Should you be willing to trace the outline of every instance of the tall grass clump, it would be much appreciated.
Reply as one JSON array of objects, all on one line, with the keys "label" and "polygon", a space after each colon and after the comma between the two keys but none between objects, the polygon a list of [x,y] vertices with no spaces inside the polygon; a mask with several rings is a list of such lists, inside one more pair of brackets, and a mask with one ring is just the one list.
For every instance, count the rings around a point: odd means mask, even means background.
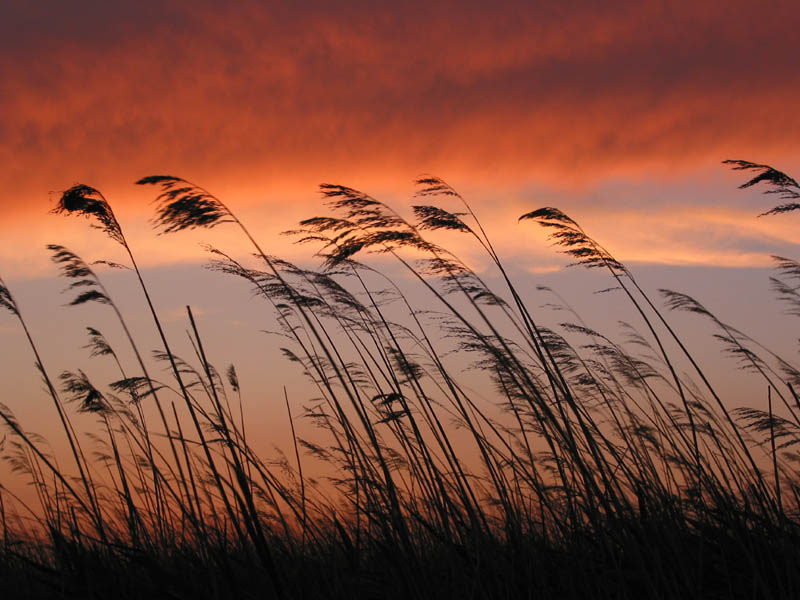
[{"label": "tall grass clump", "polygon": [[[122,249],[128,264],[86,260],[60,244],[47,246],[75,305],[98,304],[118,321],[125,352],[95,327],[87,327],[89,357],[109,362],[116,378],[97,385],[82,366],[51,377],[12,293],[0,279],[0,304],[22,327],[71,452],[65,464],[3,404],[4,458],[34,486],[36,505],[30,506],[0,483],[1,575],[18,597],[337,598],[676,598],[797,598],[800,594],[800,509],[798,368],[684,293],[663,289],[655,296],[637,281],[635,274],[563,211],[549,206],[524,213],[518,220],[545,228],[552,242],[578,266],[605,271],[610,288],[632,311],[622,341],[590,327],[554,290],[538,286],[568,318],[553,328],[532,301],[530,281],[518,281],[499,255],[472,206],[444,180],[421,176],[409,215],[355,189],[330,183],[319,186],[328,213],[306,219],[285,234],[313,248],[319,267],[300,266],[269,253],[228,205],[204,188],[174,176],[149,176],[137,183],[156,188],[154,225],[162,234],[227,225],[238,229],[254,253],[241,259],[208,245],[208,268],[243,282],[263,301],[285,343],[281,351],[306,377],[312,392],[298,400],[285,391],[273,404],[285,408],[292,444],[289,454],[265,459],[253,450],[237,369],[212,365],[200,322],[188,305],[185,320],[193,356],[176,356],[130,243],[108,200],[96,189],[79,184],[62,193],[53,213],[82,216]],[[690,312],[713,326],[715,343],[764,388],[763,402],[745,407],[719,390],[675,324],[674,311]],[[150,355],[143,352],[95,265],[123,268],[134,279],[161,346]],[[785,202],[764,214],[779,214],[800,208],[800,185],[768,165],[726,160],[735,169],[756,173],[743,187],[763,184]],[[778,256],[773,288],[793,316],[800,313],[800,263]],[[440,242],[449,235],[463,236],[485,255],[491,270],[481,274]],[[75,425],[78,414],[95,418],[97,430],[86,431]],[[167,367],[166,382],[150,376],[157,364]],[[306,435],[298,420],[314,424],[314,436]]]}]

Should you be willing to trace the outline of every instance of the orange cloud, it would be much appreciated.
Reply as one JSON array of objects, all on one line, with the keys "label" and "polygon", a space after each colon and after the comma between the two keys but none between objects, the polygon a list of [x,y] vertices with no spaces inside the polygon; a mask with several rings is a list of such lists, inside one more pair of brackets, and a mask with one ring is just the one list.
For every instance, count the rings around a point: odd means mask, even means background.
[{"label": "orange cloud", "polygon": [[0,182],[5,221],[0,227],[6,240],[46,212],[49,192],[82,181],[110,193],[139,217],[146,214],[148,194],[132,189],[131,182],[142,175],[165,172],[191,178],[246,207],[314,204],[314,185],[327,180],[387,191],[425,170],[487,190],[518,190],[535,180],[556,187],[577,188],[610,178],[640,177],[647,172],[669,180],[729,157],[774,162],[788,169],[797,159],[800,122],[795,100],[800,90],[800,75],[794,64],[794,26],[800,13],[796,3],[697,2],[681,7],[638,2],[520,3],[404,3],[393,7],[354,2],[333,8],[324,3],[304,3],[303,10],[278,3],[141,2],[130,8],[102,2],[61,3],[44,1],[16,9],[2,25],[0,69]]}]

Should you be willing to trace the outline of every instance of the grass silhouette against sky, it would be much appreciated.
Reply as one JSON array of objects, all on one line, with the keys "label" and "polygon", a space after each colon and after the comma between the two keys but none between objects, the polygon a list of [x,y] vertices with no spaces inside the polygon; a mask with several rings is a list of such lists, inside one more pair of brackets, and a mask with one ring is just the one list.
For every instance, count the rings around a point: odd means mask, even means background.
[{"label": "grass silhouette against sky", "polygon": [[797,181],[796,3],[523,3],[431,2],[378,7],[361,3],[144,2],[132,3],[9,3],[0,26],[0,181],[4,189],[0,235],[3,461],[0,470],[0,569],[8,588],[26,597],[293,597],[797,597],[797,335]]}]

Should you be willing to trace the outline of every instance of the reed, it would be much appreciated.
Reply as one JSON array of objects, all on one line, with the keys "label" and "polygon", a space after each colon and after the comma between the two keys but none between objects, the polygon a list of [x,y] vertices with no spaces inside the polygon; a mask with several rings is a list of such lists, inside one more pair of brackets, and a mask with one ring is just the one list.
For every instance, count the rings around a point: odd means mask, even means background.
[{"label": "reed", "polygon": [[[0,574],[11,594],[21,597],[334,598],[554,598],[797,598],[800,594],[800,478],[795,447],[800,440],[800,369],[683,293],[662,289],[660,300],[647,293],[630,270],[561,210],[549,207],[526,212],[519,220],[539,224],[578,266],[603,269],[634,312],[623,343],[590,327],[554,290],[541,288],[569,318],[556,329],[545,325],[527,290],[530,282],[514,280],[470,204],[443,179],[419,177],[412,219],[354,188],[324,183],[319,189],[330,213],[303,220],[289,233],[298,243],[314,245],[319,268],[303,267],[269,254],[228,205],[201,186],[173,176],[151,176],[137,183],[157,187],[154,223],[161,233],[226,225],[236,227],[255,250],[255,267],[211,246],[208,268],[235,277],[262,299],[285,340],[284,355],[305,374],[317,397],[313,400],[284,397],[294,458],[258,456],[251,444],[237,370],[212,365],[200,322],[187,305],[186,322],[194,355],[190,361],[175,355],[133,250],[107,199],[96,189],[80,184],[64,192],[53,212],[81,216],[123,248],[129,264],[121,265],[135,280],[162,347],[147,360],[100,275],[83,259],[60,244],[47,246],[73,294],[70,305],[98,304],[112,311],[136,360],[132,367],[97,328],[87,327],[90,359],[111,360],[120,378],[96,385],[80,366],[51,379],[10,289],[0,279],[0,305],[22,326],[71,450],[72,465],[60,465],[43,440],[17,420],[9,406],[0,406],[6,432],[4,457],[34,485],[38,506],[27,507],[0,483]],[[672,311],[686,311],[709,321],[718,344],[765,387],[763,404],[730,409],[669,317]],[[800,208],[800,185],[769,165],[726,160],[735,169],[756,173],[743,187],[762,185],[785,202],[764,214],[780,214]],[[500,285],[494,286],[438,241],[447,235],[467,236],[486,254]],[[798,262],[779,257],[772,287],[796,317]],[[493,400],[486,401],[464,380],[465,363],[493,389]],[[84,432],[72,425],[76,412],[96,416],[97,431]],[[168,366],[169,382],[152,379],[153,360]],[[317,434],[301,438],[297,420],[312,421]],[[460,212],[448,211],[436,202],[457,203]],[[324,468],[324,481],[308,474]]]}]

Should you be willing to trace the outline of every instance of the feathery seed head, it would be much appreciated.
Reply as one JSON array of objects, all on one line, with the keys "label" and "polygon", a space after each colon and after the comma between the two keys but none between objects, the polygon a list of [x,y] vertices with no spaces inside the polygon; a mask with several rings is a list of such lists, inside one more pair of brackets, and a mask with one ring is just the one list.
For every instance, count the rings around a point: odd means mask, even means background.
[{"label": "feathery seed head", "polygon": [[161,188],[161,192],[154,201],[156,208],[156,214],[152,221],[156,229],[161,229],[161,233],[170,233],[190,229],[206,227],[210,228],[225,222],[234,222],[234,217],[223,203],[206,190],[183,179],[171,176],[149,176],[136,181],[137,185],[156,185]]},{"label": "feathery seed head", "polygon": [[102,194],[96,189],[83,184],[77,184],[63,192],[57,204],[50,212],[54,214],[74,214],[83,216],[93,221],[92,226],[104,231],[115,241],[125,246],[125,241],[120,226],[109,204]]}]

